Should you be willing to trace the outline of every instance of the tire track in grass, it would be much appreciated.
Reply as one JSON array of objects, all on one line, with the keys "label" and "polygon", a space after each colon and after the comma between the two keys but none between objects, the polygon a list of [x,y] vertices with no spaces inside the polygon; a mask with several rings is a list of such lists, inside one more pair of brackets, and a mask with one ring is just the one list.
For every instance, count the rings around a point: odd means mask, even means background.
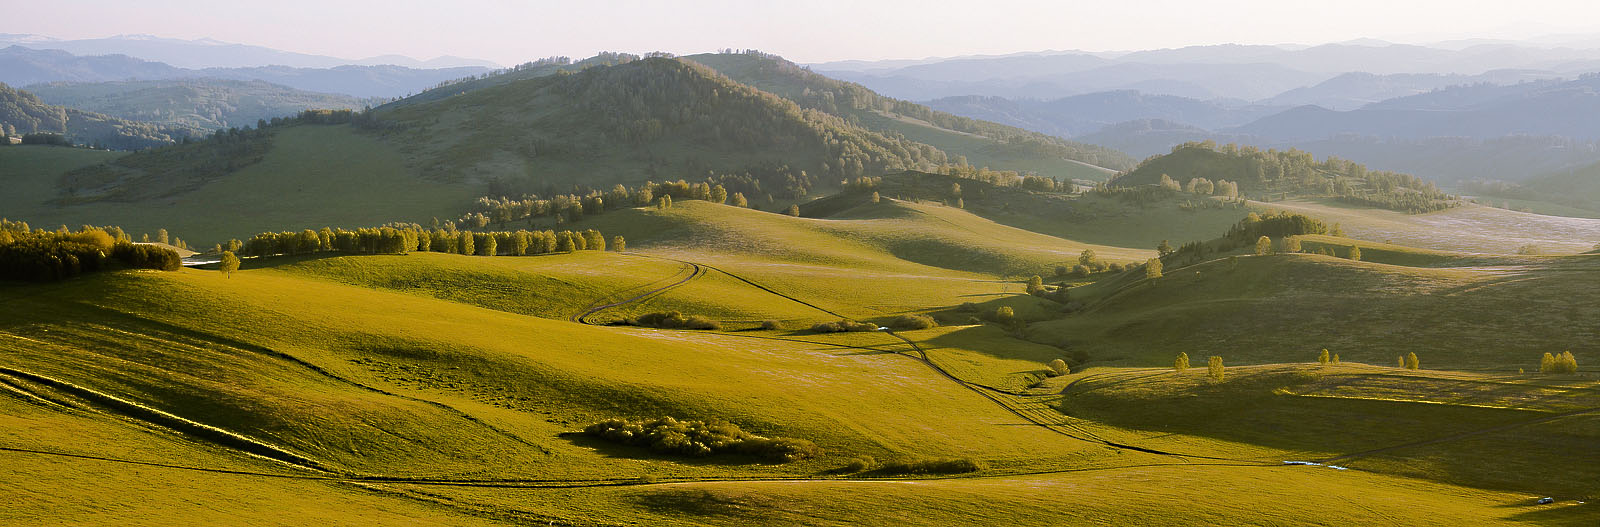
[{"label": "tire track in grass", "polygon": [[[1030,423],[1055,433],[1078,440],[1095,443],[1114,448],[1173,457],[1260,464],[1266,465],[1265,461],[1239,459],[1176,453],[1126,444],[1105,439],[1080,427],[1064,423],[1053,424],[1026,414],[991,391],[1010,396],[1015,395],[994,387],[986,386],[964,380],[930,360],[925,350],[914,341],[891,330],[881,331],[911,346],[917,354],[907,356],[922,363],[945,378],[980,395],[1009,412]],[[837,317],[848,318],[840,314],[767,287],[748,279],[710,265],[664,257],[650,256],[703,267],[720,272],[763,291]],[[1070,428],[1078,433],[1073,433],[1060,428]]]},{"label": "tire track in grass", "polygon": [[[587,306],[580,312],[569,317],[569,321],[588,324],[587,317],[606,309],[642,300],[649,296],[661,293],[681,285],[696,277],[703,274],[703,270],[695,264],[681,261],[685,266],[667,277],[600,297]],[[665,281],[671,280],[685,271],[689,271],[689,275],[685,278],[661,287],[651,289],[641,294],[619,301],[601,304],[611,298],[618,296]]]}]

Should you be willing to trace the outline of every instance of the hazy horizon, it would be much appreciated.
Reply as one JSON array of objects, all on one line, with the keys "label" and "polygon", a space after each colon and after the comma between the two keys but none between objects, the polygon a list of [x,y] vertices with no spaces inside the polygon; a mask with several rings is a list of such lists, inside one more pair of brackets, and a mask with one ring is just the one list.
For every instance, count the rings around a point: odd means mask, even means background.
[{"label": "hazy horizon", "polygon": [[[961,10],[962,5],[897,1],[866,4],[826,1],[808,10],[715,1],[679,2],[671,5],[628,1],[574,5],[568,2],[474,2],[467,4],[348,2],[333,5],[293,0],[263,6],[176,1],[126,3],[90,0],[64,17],[57,7],[41,4],[14,5],[0,33],[31,34],[70,40],[140,34],[187,40],[206,39],[350,59],[396,54],[424,60],[447,56],[483,59],[509,65],[548,56],[588,57],[600,51],[696,53],[726,48],[760,49],[800,62],[901,60],[1073,50],[1108,52],[1225,44],[1262,45],[1317,45],[1369,38],[1408,45],[1471,39],[1522,40],[1560,36],[1600,35],[1600,5],[1585,2],[1531,1],[1508,5],[1466,5],[1434,0],[1401,4],[1368,0],[1313,6],[1242,0],[1225,0],[1204,5],[1172,1],[1072,3],[1003,2],[978,10]],[[304,13],[322,13],[307,20]]]}]

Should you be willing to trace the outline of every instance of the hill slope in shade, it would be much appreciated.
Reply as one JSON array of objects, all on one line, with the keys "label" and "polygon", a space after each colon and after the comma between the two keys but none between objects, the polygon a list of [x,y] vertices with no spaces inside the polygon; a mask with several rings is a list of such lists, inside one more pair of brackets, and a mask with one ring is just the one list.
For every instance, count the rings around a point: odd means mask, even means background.
[{"label": "hill slope in shade", "polygon": [[379,100],[305,91],[261,81],[240,81],[199,78],[145,81],[115,81],[92,83],[57,82],[28,86],[28,90],[46,103],[106,114],[123,119],[199,129],[208,132],[232,127],[257,126],[258,121],[291,116],[308,109],[358,109],[379,104]]}]

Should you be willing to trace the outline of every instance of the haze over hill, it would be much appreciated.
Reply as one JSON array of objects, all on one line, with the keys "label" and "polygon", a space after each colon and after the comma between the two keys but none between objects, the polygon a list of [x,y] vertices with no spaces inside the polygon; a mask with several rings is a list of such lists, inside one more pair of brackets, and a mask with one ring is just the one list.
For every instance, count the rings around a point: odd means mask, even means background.
[{"label": "haze over hill", "polygon": [[[950,9],[886,4],[501,2],[79,2],[7,6],[0,37],[0,77],[41,81],[0,88],[0,486],[2,525],[486,525],[647,526],[1386,525],[1593,526],[1600,522],[1600,327],[1600,100],[1600,39],[1513,40],[1498,26],[1586,31],[1600,4],[1357,0],[1316,4],[1251,0],[1150,4],[1002,0]],[[357,65],[334,56],[487,56],[514,66]],[[1422,32],[1437,44],[1396,44],[1373,38]],[[1125,51],[1010,53],[1064,47]],[[812,68],[790,58],[842,61]]]},{"label": "haze over hill", "polygon": [[0,47],[17,46],[40,50],[60,50],[82,56],[123,55],[154,62],[159,62],[186,69],[239,68],[270,66],[285,66],[295,68],[328,68],[347,65],[370,66],[390,65],[423,69],[456,68],[464,67],[499,68],[498,64],[485,60],[446,56],[423,60],[397,55],[386,55],[353,60],[341,58],[284,51],[264,47],[230,43],[208,38],[188,40],[158,37],[151,35],[118,35],[104,38],[63,40],[40,35],[20,34],[0,34]]}]

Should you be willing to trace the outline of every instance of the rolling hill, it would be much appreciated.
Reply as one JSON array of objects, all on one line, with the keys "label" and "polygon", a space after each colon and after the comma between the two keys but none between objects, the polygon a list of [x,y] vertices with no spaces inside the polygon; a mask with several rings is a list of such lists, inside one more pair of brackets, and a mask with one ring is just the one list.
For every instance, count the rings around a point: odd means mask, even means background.
[{"label": "rolling hill", "polygon": [[175,125],[165,125],[125,120],[97,113],[47,104],[31,93],[0,84],[0,135],[21,136],[32,134],[57,134],[74,143],[116,149],[139,149],[171,144],[198,132],[197,128]]},{"label": "rolling hill", "polygon": [[261,81],[246,81],[195,78],[189,79],[120,81],[85,83],[56,82],[27,86],[27,90],[48,104],[104,114],[123,119],[177,126],[209,132],[232,127],[257,126],[258,121],[292,116],[309,109],[359,109],[380,104],[381,100],[305,91]]}]

